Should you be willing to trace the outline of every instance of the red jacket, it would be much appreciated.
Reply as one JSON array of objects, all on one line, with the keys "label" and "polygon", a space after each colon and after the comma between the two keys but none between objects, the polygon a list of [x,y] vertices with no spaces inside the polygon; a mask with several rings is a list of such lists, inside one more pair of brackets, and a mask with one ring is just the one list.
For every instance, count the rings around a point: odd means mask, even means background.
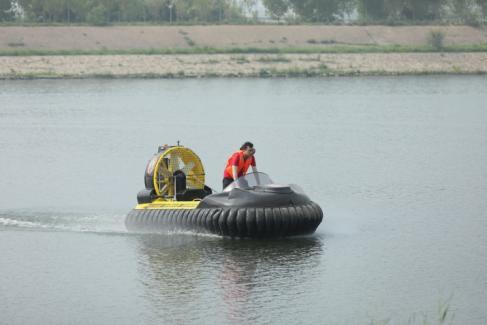
[{"label": "red jacket", "polygon": [[254,156],[248,158],[244,161],[244,151],[240,150],[232,154],[229,158],[226,166],[224,172],[224,178],[229,178],[233,179],[232,167],[235,166],[237,167],[237,178],[246,175],[247,171],[250,166],[256,166],[256,164]]}]

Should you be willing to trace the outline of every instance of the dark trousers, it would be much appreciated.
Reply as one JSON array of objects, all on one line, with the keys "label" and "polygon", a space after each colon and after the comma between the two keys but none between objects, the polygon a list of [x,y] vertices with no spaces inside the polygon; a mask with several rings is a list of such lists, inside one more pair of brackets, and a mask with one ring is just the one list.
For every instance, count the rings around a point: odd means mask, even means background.
[{"label": "dark trousers", "polygon": [[234,181],[232,178],[223,178],[223,182],[222,180],[223,185],[223,189],[224,189]]},{"label": "dark trousers", "polygon": [[[238,187],[241,188],[248,188],[249,186],[249,185],[246,179],[242,177],[238,179]],[[224,189],[234,181],[232,178],[223,178],[223,189]]]}]

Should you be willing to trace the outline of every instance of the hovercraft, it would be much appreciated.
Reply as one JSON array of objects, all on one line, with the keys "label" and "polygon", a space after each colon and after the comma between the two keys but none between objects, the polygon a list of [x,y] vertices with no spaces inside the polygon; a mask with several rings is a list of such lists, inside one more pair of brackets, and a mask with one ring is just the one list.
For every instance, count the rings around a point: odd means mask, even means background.
[{"label": "hovercraft", "polygon": [[219,193],[213,193],[212,189],[205,185],[205,172],[200,159],[192,150],[178,144],[177,146],[162,146],[148,163],[145,172],[145,189],[139,192],[137,196],[138,205],[127,215],[125,223],[128,230],[138,232],[160,232],[176,230],[203,232],[232,237],[280,237],[310,234],[314,232],[323,219],[323,213],[319,205],[311,201],[298,185],[279,185],[274,183],[266,173],[250,173],[238,179]]}]

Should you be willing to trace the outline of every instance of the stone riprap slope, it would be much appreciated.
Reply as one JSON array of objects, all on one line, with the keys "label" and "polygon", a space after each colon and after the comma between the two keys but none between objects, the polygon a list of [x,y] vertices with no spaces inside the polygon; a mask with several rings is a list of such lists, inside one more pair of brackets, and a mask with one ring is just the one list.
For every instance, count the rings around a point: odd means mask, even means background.
[{"label": "stone riprap slope", "polygon": [[224,54],[202,55],[107,55],[53,56],[0,56],[0,78],[49,78],[66,77],[75,78],[98,77],[259,77],[282,76],[310,76],[392,74],[459,73],[487,73],[487,53],[390,53],[386,54],[376,53],[361,54],[286,54],[282,55],[268,54],[252,54],[236,55]]}]

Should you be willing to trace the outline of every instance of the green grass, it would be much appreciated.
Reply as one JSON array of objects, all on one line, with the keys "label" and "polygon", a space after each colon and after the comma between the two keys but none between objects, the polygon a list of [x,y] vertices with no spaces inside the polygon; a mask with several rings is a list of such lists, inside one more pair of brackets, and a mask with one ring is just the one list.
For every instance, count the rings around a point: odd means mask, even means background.
[{"label": "green grass", "polygon": [[86,50],[52,50],[30,49],[16,48],[8,50],[0,50],[0,56],[44,56],[51,55],[62,56],[85,55],[172,55],[176,54],[180,55],[193,54],[305,54],[348,53],[419,53],[442,52],[487,52],[487,43],[481,44],[446,46],[439,50],[430,45],[418,46],[387,45],[383,46],[375,45],[345,45],[325,46],[293,47],[270,47],[266,48],[248,47],[241,47],[221,48],[194,46],[187,48],[163,48],[141,49],[108,49]]},{"label": "green grass", "polygon": [[247,57],[243,56],[238,56],[236,57],[232,57],[231,60],[236,62],[238,64],[243,64],[250,63],[250,61]]},{"label": "green grass", "polygon": [[268,63],[287,63],[291,62],[291,60],[281,55],[277,55],[279,56],[260,57],[255,60],[255,61],[259,62]]},{"label": "green grass", "polygon": [[221,61],[217,60],[211,59],[210,60],[202,61],[202,63],[207,64],[217,64]]},{"label": "green grass", "polygon": [[330,40],[326,39],[323,40],[309,39],[307,41],[308,44],[334,44],[338,43],[334,40]]},{"label": "green grass", "polygon": [[263,78],[272,77],[312,77],[331,76],[336,75],[334,71],[329,69],[326,65],[323,64],[316,68],[305,68],[293,67],[286,69],[278,69],[274,68],[266,69],[261,69],[258,74],[259,77],[265,77]]}]

